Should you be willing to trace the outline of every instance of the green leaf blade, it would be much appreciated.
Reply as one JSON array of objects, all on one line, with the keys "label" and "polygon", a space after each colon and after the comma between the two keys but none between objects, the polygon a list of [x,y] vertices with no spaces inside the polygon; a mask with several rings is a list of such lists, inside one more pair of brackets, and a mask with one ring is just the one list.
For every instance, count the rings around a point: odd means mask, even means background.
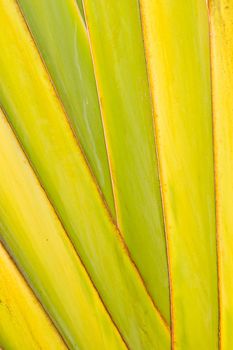
[{"label": "green leaf blade", "polygon": [[86,29],[74,0],[62,1],[64,0],[37,0],[33,2],[33,7],[30,0],[19,0],[18,2],[26,19],[42,57],[53,80],[55,86],[60,97],[75,134],[79,141],[96,179],[104,196],[112,214],[115,218],[115,211],[111,180],[109,169],[108,160],[96,86],[91,56]]},{"label": "green leaf blade", "polygon": [[98,90],[101,102],[101,107],[112,176],[116,210],[117,222],[133,258],[139,268],[148,289],[155,303],[168,323],[170,322],[169,293],[165,238],[159,181],[157,169],[157,165],[152,111],[146,69],[138,3],[136,0],[124,1],[94,1],[84,0],[84,6],[87,27],[89,32]]}]

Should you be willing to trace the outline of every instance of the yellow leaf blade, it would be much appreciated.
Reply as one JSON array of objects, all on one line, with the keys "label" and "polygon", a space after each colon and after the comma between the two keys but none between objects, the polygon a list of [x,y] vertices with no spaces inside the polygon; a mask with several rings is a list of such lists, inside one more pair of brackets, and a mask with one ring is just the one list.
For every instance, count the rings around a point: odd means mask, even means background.
[{"label": "yellow leaf blade", "polygon": [[155,113],[156,138],[158,149],[168,242],[171,281],[172,333],[174,349],[194,350],[199,349],[218,349],[218,302],[215,218],[214,195],[211,100],[207,7],[204,0],[190,1],[179,0],[173,1],[141,0],[142,20],[151,89]]},{"label": "yellow leaf blade", "polygon": [[12,349],[19,350],[23,349],[28,350],[40,349],[49,350],[63,350],[67,349],[65,345],[54,327],[51,323],[41,306],[36,299],[32,292],[19,272],[4,248],[0,242],[0,330],[0,344],[6,349]]},{"label": "yellow leaf blade", "polygon": [[232,1],[209,0],[210,14],[211,61],[212,83],[212,91],[214,131],[215,167],[216,186],[217,224],[219,271],[220,322],[220,345],[222,350],[233,349],[232,329],[233,321],[233,282],[232,277],[233,255],[232,230],[233,224],[232,207],[233,189],[232,185],[233,163],[232,140],[233,130],[233,47],[233,5]]}]

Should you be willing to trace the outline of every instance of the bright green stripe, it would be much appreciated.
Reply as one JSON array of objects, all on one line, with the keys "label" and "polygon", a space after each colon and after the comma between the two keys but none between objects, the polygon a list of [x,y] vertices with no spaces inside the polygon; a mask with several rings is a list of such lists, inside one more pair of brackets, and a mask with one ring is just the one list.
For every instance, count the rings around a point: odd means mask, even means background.
[{"label": "bright green stripe", "polygon": [[174,349],[185,350],[218,350],[218,305],[215,209],[213,157],[212,123],[210,77],[210,63],[208,29],[208,18],[205,0],[169,0],[165,1],[149,0],[141,0],[144,37],[146,50],[156,118],[155,118],[158,147],[168,240],[172,289],[171,297],[172,307],[172,321]]},{"label": "bright green stripe", "polygon": [[90,51],[86,29],[74,0],[33,0],[33,6],[31,0],[18,0],[43,58],[70,119],[71,123],[96,178],[109,206],[113,216],[115,216],[115,211],[108,162],[101,117]]},{"label": "bright green stripe", "polygon": [[102,111],[113,179],[118,223],[133,257],[137,264],[143,276],[147,286],[153,298],[165,318],[169,323],[169,292],[164,229],[155,148],[153,125],[153,119],[149,93],[141,29],[139,9],[137,0],[116,1],[112,0],[85,0],[84,4],[86,16],[86,21],[90,36],[98,88],[102,105]]},{"label": "bright green stripe", "polygon": [[[132,349],[169,349],[170,336],[169,332],[152,303],[134,266],[130,260],[125,249],[104,205],[82,155],[72,134],[62,109],[55,95],[36,50],[13,0],[0,0],[1,7],[0,16],[0,74],[1,78],[0,89],[0,100],[3,104],[9,118],[32,162],[45,188],[65,226],[91,277],[119,329]],[[11,243],[14,235],[11,233],[10,238]],[[12,250],[16,251],[16,242]],[[61,254],[61,263],[63,259]]]}]

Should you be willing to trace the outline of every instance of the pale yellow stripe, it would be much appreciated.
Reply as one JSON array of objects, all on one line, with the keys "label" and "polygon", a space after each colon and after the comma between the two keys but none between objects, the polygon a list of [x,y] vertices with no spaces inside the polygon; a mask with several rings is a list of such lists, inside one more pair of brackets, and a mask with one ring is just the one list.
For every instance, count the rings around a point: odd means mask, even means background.
[{"label": "pale yellow stripe", "polygon": [[21,350],[32,350],[36,349],[51,350],[65,350],[66,346],[62,340],[41,306],[35,297],[4,248],[0,242],[0,342],[4,349]]},{"label": "pale yellow stripe", "polygon": [[232,335],[233,319],[233,0],[209,0],[210,14],[211,63],[212,83],[214,134],[215,163],[216,185],[217,225],[218,246],[219,252],[219,285],[220,307],[220,350],[229,350],[233,348],[233,339]]}]

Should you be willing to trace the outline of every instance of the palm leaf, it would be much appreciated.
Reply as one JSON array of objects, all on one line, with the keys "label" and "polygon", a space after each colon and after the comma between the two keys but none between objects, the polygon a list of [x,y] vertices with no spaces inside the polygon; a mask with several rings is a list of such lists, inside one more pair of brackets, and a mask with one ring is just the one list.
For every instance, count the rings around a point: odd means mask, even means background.
[{"label": "palm leaf", "polygon": [[[169,333],[167,327],[150,298],[138,272],[130,258],[118,232],[106,208],[83,156],[70,128],[61,105],[55,94],[46,72],[25,25],[15,2],[11,1],[2,1],[1,24],[4,28],[4,33],[0,38],[0,46],[2,50],[2,54],[0,73],[2,77],[0,92],[0,98],[9,120],[18,136],[55,208],[74,244],[74,245],[113,319],[129,346],[136,348],[142,347],[157,347],[161,345],[166,349],[169,345]],[[19,262],[22,269],[29,269],[30,277],[38,294],[40,284],[44,286],[57,281],[50,281],[55,274],[55,270],[46,273],[45,265],[37,267],[41,270],[38,274],[27,264],[33,257],[33,253],[29,249],[26,238],[22,239],[22,234],[18,233],[16,241],[17,224],[8,232],[12,220],[7,214],[7,228],[2,234],[4,239]],[[55,322],[59,322],[61,330],[71,346],[75,347],[77,343],[90,343],[85,335],[89,333],[86,327],[90,320],[86,319],[82,339],[77,338],[80,331],[75,317],[68,316],[64,309],[66,301],[59,311],[57,300],[51,298],[50,312]],[[32,229],[34,239],[33,246],[38,247],[39,232]],[[87,347],[93,346],[103,348],[98,341],[102,332],[98,332],[96,341]],[[49,308],[49,301],[41,290],[40,296]],[[70,271],[67,282],[60,282],[65,289],[69,280],[74,280]],[[76,305],[70,312],[77,313],[81,306]],[[62,258],[61,263],[68,267],[70,263]],[[147,327],[146,332],[137,332],[137,329],[144,329],[146,323]],[[50,257],[51,262],[53,269],[55,265],[54,259]],[[29,215],[30,210],[26,206],[25,215]],[[28,227],[38,226],[34,223],[28,223]],[[62,289],[53,287],[55,291],[59,290],[62,296]],[[24,198],[26,194],[22,193],[17,196]],[[7,209],[7,213],[16,200]],[[112,338],[111,331],[106,332]],[[41,227],[40,232],[47,231]],[[23,178],[27,175],[19,173]],[[63,251],[59,256],[65,256]],[[7,203],[9,199],[1,201]],[[46,148],[46,157],[43,155]],[[38,217],[43,217],[42,212]],[[97,322],[96,317],[92,322]],[[40,202],[35,198],[35,202]],[[48,279],[43,279],[49,275]],[[77,301],[82,298],[77,297]]]},{"label": "palm leaf", "polygon": [[233,320],[232,246],[231,239],[232,226],[231,211],[233,159],[232,152],[232,131],[233,3],[228,0],[129,0],[119,1],[107,0],[0,0],[0,327],[0,349],[9,350],[53,349],[112,350],[231,350],[233,346],[231,331]]},{"label": "palm leaf", "polygon": [[218,299],[215,224],[213,153],[212,136],[211,93],[207,9],[203,0],[185,2],[181,0],[164,2],[156,1],[141,0],[145,44],[146,48],[153,102],[156,116],[155,121],[161,176],[168,242],[168,250],[172,289],[171,296],[173,342],[181,349],[217,349],[218,341]]}]

